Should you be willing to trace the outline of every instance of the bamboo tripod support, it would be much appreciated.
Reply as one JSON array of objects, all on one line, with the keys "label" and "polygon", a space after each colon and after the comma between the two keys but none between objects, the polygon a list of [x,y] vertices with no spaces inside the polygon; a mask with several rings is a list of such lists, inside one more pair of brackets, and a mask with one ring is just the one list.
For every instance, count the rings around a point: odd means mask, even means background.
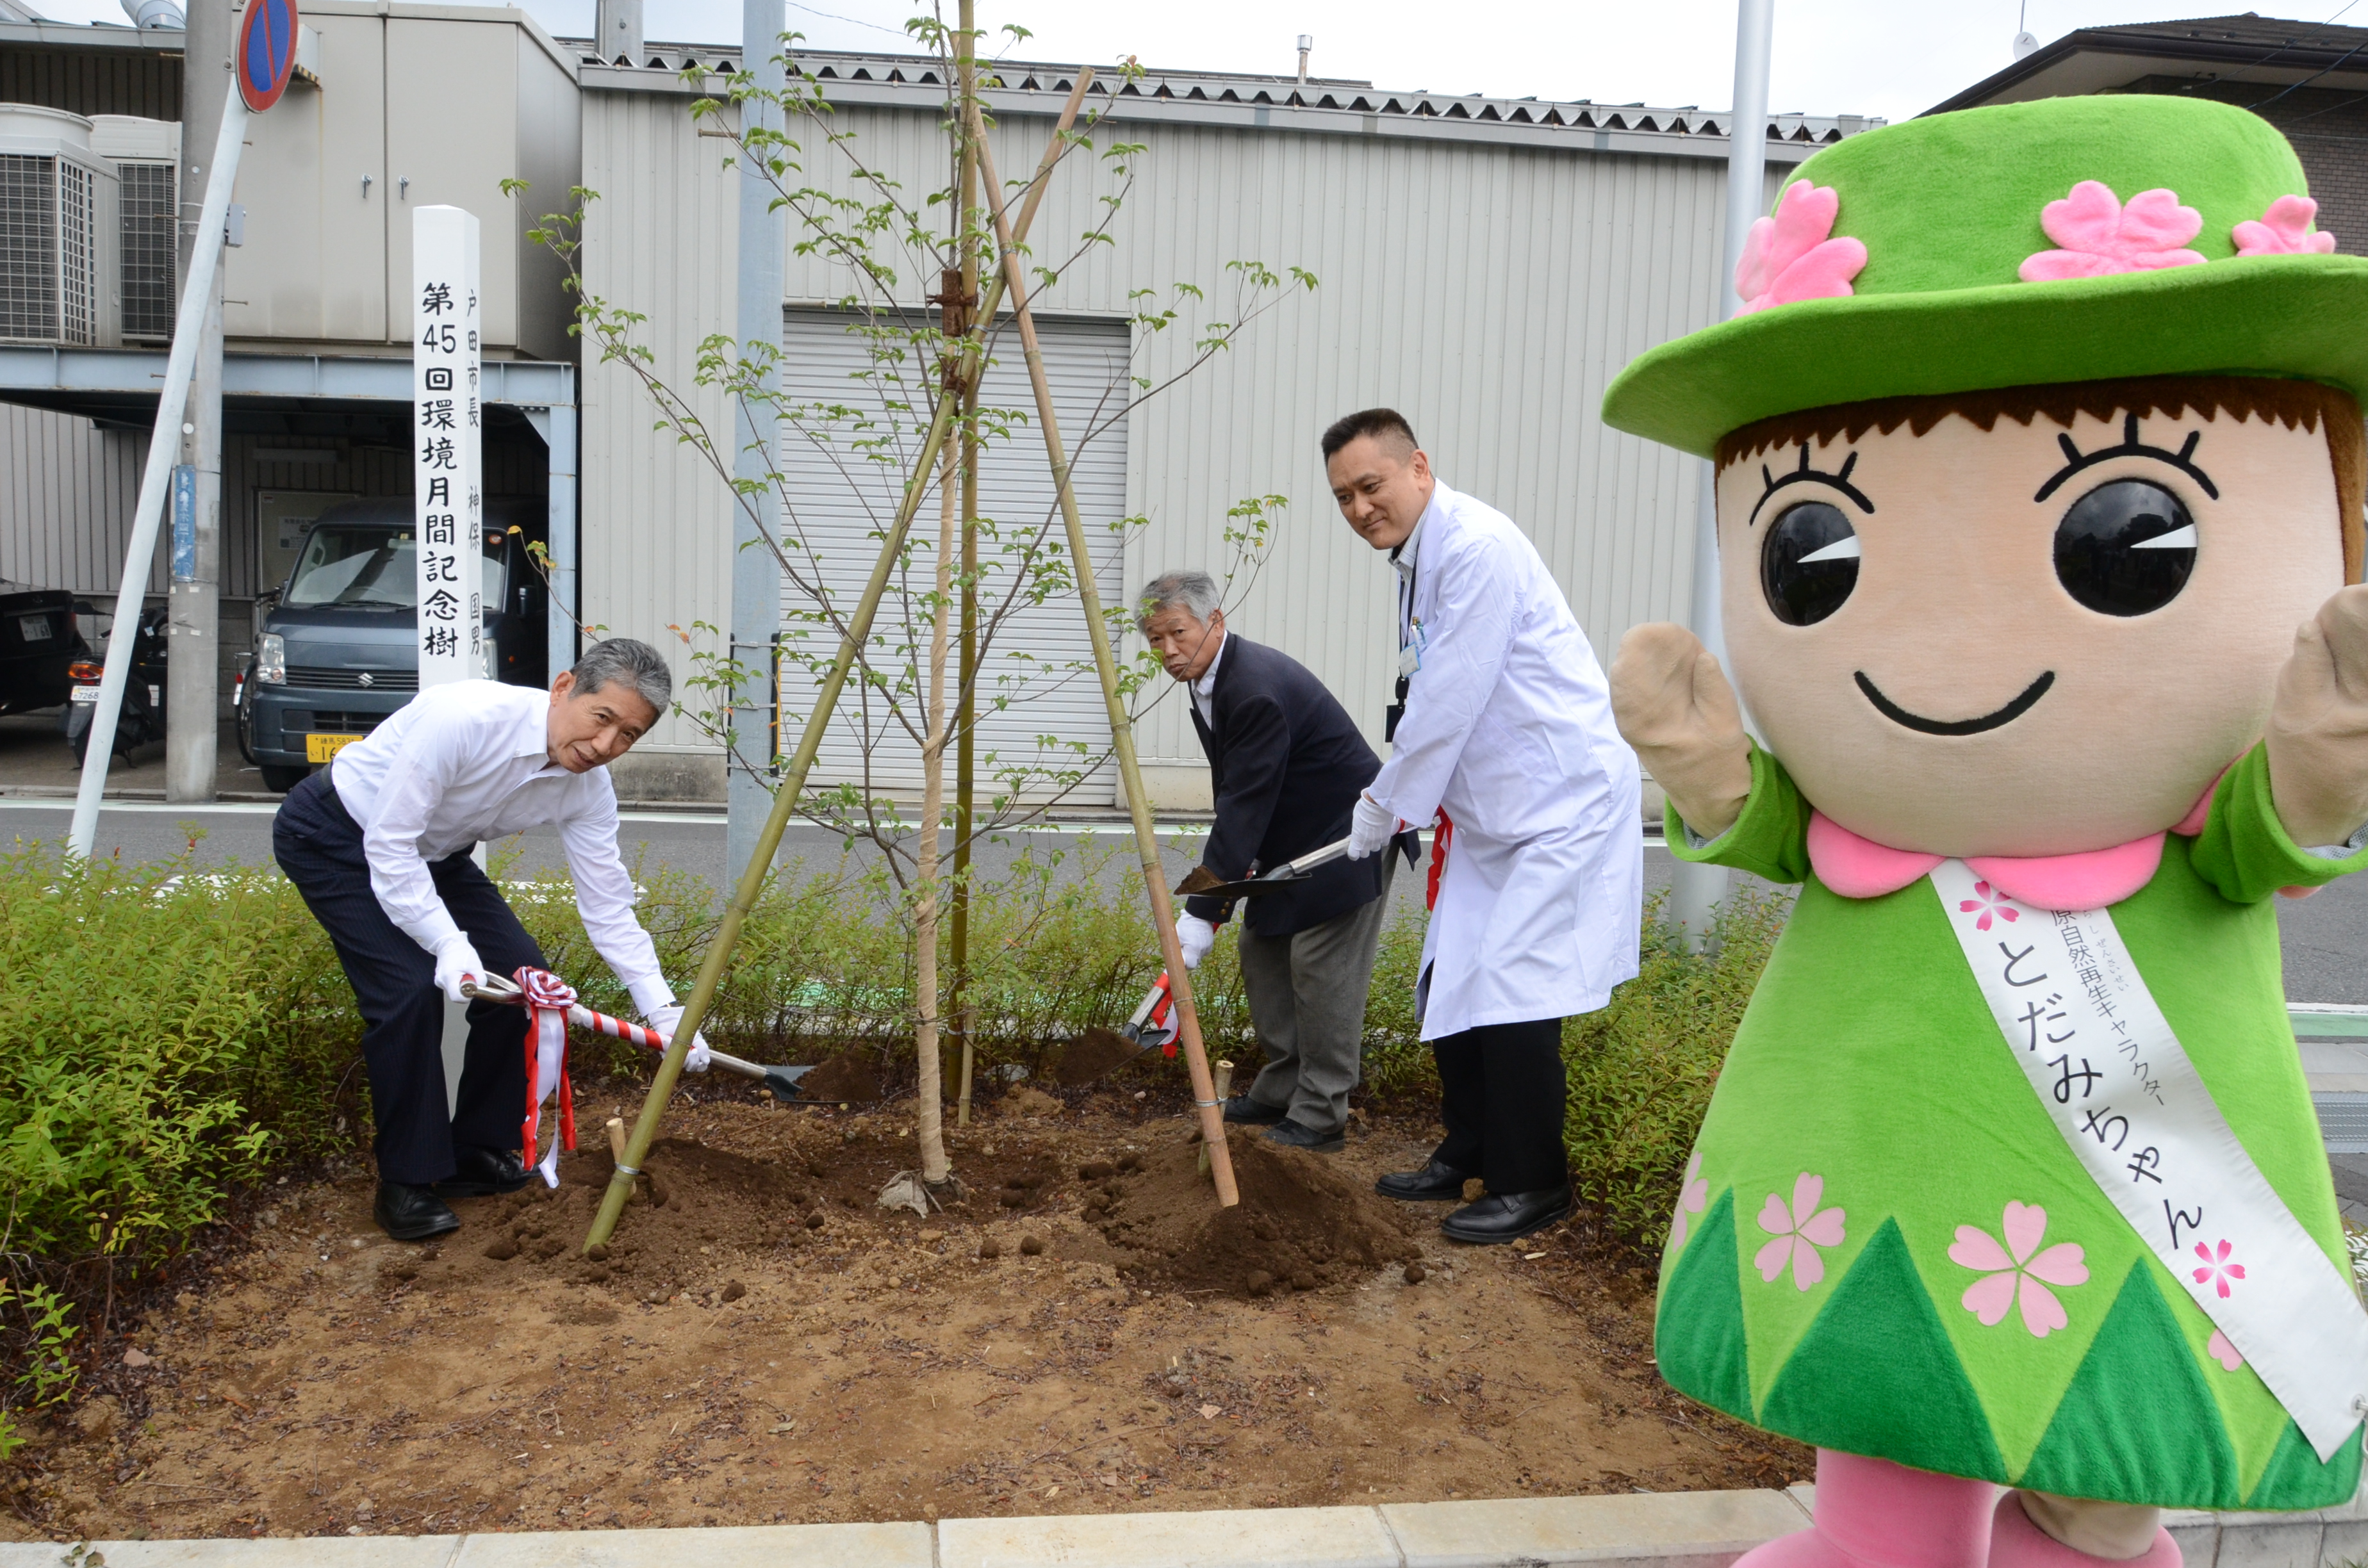
[{"label": "bamboo tripod support", "polygon": [[[962,398],[943,392],[892,527],[824,679],[746,870],[732,897],[634,1125],[586,1239],[585,1249],[604,1245],[611,1236],[646,1158],[696,1033],[705,1019],[743,926],[766,882],[781,838],[818,752],[840,693],[868,638],[875,616]],[[1032,220],[1095,73],[1081,70],[1024,199],[1019,227],[1023,235]],[[965,387],[975,385],[984,365],[985,335],[1004,292],[1000,277],[988,284],[963,348],[959,378]]]},{"label": "bamboo tripod support", "polygon": [[998,273],[1015,312],[1102,690],[1157,937],[1160,942],[1206,1152],[1221,1209],[1237,1204],[1238,1192],[1224,1136],[1222,1114],[1198,1021],[1189,971],[1184,962],[1151,812],[1144,787],[1129,718],[1120,690],[1107,627],[1026,290],[1023,257],[1007,211],[982,117],[974,99],[966,105],[1001,255]]}]

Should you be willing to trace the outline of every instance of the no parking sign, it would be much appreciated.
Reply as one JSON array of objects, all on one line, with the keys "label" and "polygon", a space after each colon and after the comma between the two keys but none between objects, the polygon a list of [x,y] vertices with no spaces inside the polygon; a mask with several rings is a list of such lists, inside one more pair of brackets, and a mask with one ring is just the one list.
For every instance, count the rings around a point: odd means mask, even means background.
[{"label": "no parking sign", "polygon": [[276,105],[286,88],[295,62],[298,31],[297,0],[248,0],[241,23],[234,57],[238,88],[249,110],[263,113]]}]

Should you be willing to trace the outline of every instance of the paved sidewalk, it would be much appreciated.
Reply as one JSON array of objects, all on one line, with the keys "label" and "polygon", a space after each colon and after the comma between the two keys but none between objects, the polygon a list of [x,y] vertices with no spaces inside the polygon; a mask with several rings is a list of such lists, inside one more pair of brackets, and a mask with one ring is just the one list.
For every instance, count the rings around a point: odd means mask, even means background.
[{"label": "paved sidewalk", "polygon": [[[1578,1563],[1601,1568],[1723,1568],[1757,1543],[1804,1528],[1815,1488],[1282,1509],[1042,1517],[897,1523],[431,1536],[0,1545],[0,1568],[1543,1568]],[[2179,1513],[2167,1519],[2190,1568],[2344,1568],[2368,1560],[2368,1490],[2346,1507],[2302,1515]]]}]

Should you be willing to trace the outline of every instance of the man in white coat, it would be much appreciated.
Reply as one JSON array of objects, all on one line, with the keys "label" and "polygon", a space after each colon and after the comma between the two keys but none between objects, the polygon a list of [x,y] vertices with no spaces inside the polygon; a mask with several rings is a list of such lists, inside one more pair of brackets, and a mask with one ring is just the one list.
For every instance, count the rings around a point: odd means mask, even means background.
[{"label": "man in white coat", "polygon": [[1331,490],[1352,529],[1391,559],[1398,575],[1399,703],[1390,712],[1391,756],[1361,796],[1353,819],[1351,856],[1379,853],[1402,824],[1432,824],[1443,857],[1417,983],[1417,1012],[1438,1064],[1446,1136],[1422,1171],[1382,1176],[1378,1190],[1404,1200],[1459,1200],[1468,1177],[1481,1177],[1486,1195],[1442,1220],[1445,1234],[1466,1243],[1507,1243],[1564,1219],[1573,1204],[1563,1138],[1565,1082],[1559,1044],[1563,1018],[1604,1006],[1614,986],[1637,973],[1642,879],[1638,762],[1613,725],[1606,680],[1587,638],[1533,545],[1504,514],[1438,483],[1406,421],[1394,411],[1375,408],[1338,420],[1321,438]]}]

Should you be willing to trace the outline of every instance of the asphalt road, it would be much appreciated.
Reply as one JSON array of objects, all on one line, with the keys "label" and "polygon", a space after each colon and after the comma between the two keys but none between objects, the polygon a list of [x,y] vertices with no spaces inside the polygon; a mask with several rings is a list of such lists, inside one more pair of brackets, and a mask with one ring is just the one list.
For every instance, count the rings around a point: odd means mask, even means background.
[{"label": "asphalt road", "polygon": [[[2294,1001],[2368,1005],[2368,875],[2345,880],[2304,901],[2278,900],[2287,990]],[[199,864],[268,862],[272,805],[236,803],[200,808],[140,803],[111,803],[102,811],[97,849],[140,863],[186,852],[192,831],[203,834],[193,853]],[[725,833],[720,814],[629,812],[620,838],[628,865],[668,866],[722,885]],[[1133,861],[1130,835],[1122,823],[1047,828],[1012,835],[981,848],[981,876],[993,880],[1024,846],[1037,854],[1061,853],[1063,875],[1117,874]],[[69,802],[0,799],[0,839],[63,840],[70,819]],[[812,872],[837,869],[845,851],[838,836],[812,827],[793,827],[784,840],[783,858]],[[555,834],[541,831],[513,840],[518,857],[512,874],[564,873],[564,858]],[[1174,846],[1197,839],[1199,829],[1184,825],[1162,832],[1171,873],[1179,878],[1195,858]],[[1646,841],[1645,874],[1648,890],[1667,885],[1674,861],[1657,841]],[[1393,886],[1394,903],[1411,908],[1420,897],[1422,878],[1401,868]]]}]

